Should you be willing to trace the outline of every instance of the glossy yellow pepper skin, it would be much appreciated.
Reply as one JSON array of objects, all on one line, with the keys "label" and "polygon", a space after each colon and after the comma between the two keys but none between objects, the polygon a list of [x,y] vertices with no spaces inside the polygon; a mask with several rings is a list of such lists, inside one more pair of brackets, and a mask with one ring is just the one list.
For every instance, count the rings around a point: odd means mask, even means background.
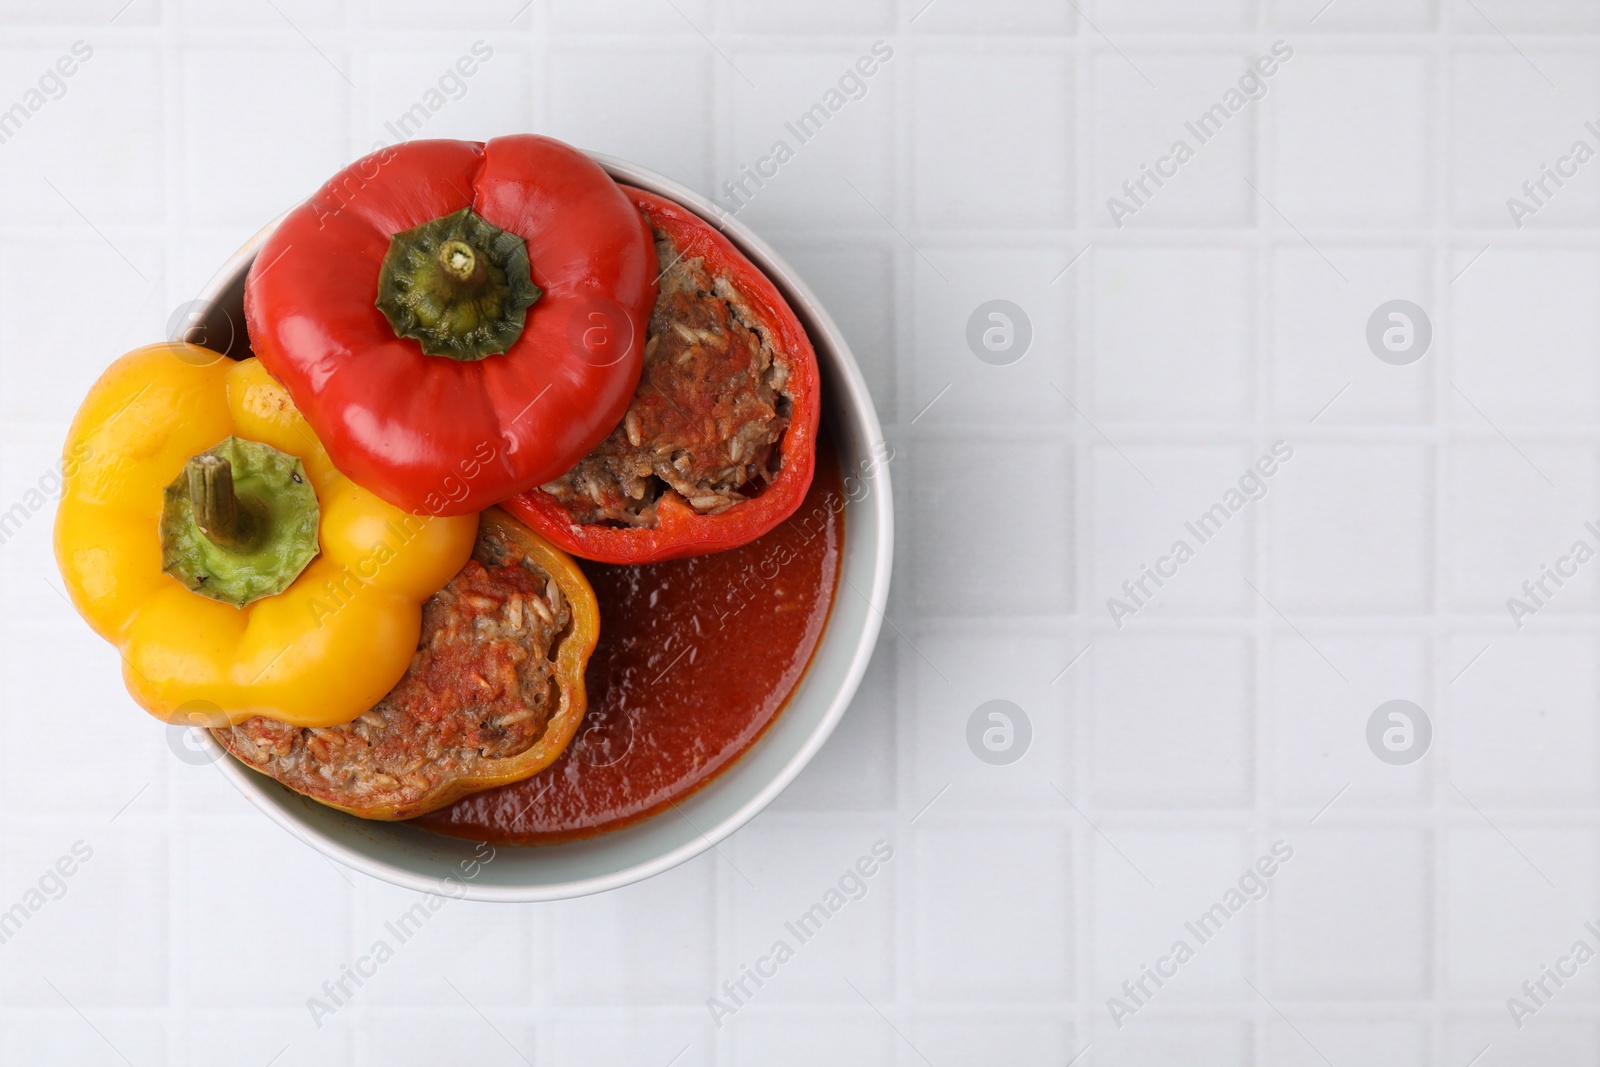
[{"label": "glossy yellow pepper skin", "polygon": [[[416,651],[423,602],[447,583],[467,561],[475,544],[478,516],[424,517],[401,512],[340,474],[286,392],[254,359],[235,362],[196,346],[176,342],[145,346],[118,359],[91,388],[70,429],[64,452],[71,457],[55,528],[56,558],[73,604],[95,631],[120,649],[128,692],[150,713],[166,721],[220,727],[262,715],[306,728],[350,722],[379,701],[403,675]],[[197,594],[163,571],[159,528],[164,491],[191,458],[230,436],[261,442],[299,459],[320,503],[319,554],[284,591],[238,608]]]}]

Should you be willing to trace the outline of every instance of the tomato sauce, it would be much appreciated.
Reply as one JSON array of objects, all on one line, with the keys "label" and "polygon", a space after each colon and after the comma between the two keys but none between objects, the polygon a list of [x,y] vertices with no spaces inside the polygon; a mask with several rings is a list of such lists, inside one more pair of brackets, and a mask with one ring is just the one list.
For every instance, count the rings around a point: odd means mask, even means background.
[{"label": "tomato sauce", "polygon": [[415,821],[439,832],[498,843],[545,844],[581,838],[626,826],[663,810],[707,784],[742,754],[778,715],[807,666],[826,624],[837,582],[845,500],[837,459],[824,431],[813,483],[804,502],[790,519],[756,541],[730,551],[648,565],[622,566],[580,561],[601,605],[601,635],[586,672],[589,708],[574,740],[554,764],[527,780],[476,794]]}]

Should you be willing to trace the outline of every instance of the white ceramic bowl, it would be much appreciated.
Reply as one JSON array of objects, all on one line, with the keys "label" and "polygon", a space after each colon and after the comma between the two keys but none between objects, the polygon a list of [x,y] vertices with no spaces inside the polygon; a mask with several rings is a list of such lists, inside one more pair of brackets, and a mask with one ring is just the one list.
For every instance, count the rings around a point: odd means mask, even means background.
[{"label": "white ceramic bowl", "polygon": [[[335,860],[380,879],[420,891],[487,901],[553,900],[604,891],[656,875],[707,850],[753,818],[797,776],[829,736],[854,696],[875,644],[886,605],[892,559],[893,515],[888,466],[882,431],[864,379],[839,330],[809,288],[772,249],[735,218],[722,217],[721,229],[781,290],[808,331],[823,371],[824,428],[832,434],[846,475],[872,470],[865,495],[847,505],[840,578],[830,618],[810,665],[785,708],[751,749],[707,786],[670,810],[625,829],[565,845],[501,847],[468,878],[477,845],[407,825],[362,820],[312,802],[232,759],[207,733],[203,739],[216,764],[241,792],[283,828]],[[249,241],[220,271],[185,321],[174,325],[175,332],[242,356],[247,350],[242,304],[245,274],[275,222]],[[665,177],[622,160],[594,155],[614,178],[675,200],[712,221],[722,215],[708,200]]]}]

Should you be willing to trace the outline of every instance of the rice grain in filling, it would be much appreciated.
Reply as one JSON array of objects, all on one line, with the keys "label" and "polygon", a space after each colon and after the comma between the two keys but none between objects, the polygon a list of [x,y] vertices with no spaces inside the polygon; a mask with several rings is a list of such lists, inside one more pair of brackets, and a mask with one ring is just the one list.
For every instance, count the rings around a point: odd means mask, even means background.
[{"label": "rice grain in filling", "polygon": [[233,755],[295,790],[331,804],[348,808],[405,807],[426,799],[443,783],[475,774],[486,762],[518,755],[537,743],[561,700],[554,671],[557,648],[571,621],[570,607],[552,577],[490,533],[480,537],[472,558],[448,585],[425,603],[418,649],[405,675],[382,701],[353,722],[329,728],[301,728],[259,717],[214,733]]},{"label": "rice grain in filling", "polygon": [[788,424],[793,399],[787,391],[790,367],[788,354],[774,348],[772,338],[726,273],[711,276],[702,257],[684,258],[669,236],[653,228],[659,262],[664,265],[659,294],[649,322],[640,383],[621,425],[568,473],[540,487],[567,507],[575,522],[647,527],[656,524],[655,505],[665,491],[674,489],[696,512],[713,515],[747,498],[776,476],[781,456],[776,448]]}]

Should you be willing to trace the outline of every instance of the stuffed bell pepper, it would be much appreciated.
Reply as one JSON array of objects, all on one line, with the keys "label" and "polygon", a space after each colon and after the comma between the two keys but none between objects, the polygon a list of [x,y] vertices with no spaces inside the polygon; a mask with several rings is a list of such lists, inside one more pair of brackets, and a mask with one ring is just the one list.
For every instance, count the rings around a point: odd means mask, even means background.
[{"label": "stuffed bell pepper", "polygon": [[603,441],[562,475],[508,501],[505,507],[558,545],[580,557],[613,563],[644,563],[726,550],[749,542],[773,529],[800,506],[813,477],[820,410],[819,375],[815,354],[801,324],[771,281],[710,224],[676,203],[639,189],[624,188],[651,228],[660,267],[660,292],[649,322],[642,376],[622,421]]},{"label": "stuffed bell pepper", "polygon": [[424,608],[421,639],[412,666],[394,689],[353,722],[321,729],[304,729],[262,717],[216,732],[219,742],[244,763],[325,804],[369,819],[405,819],[438,809],[470,793],[529,777],[554,761],[572,739],[586,710],[585,667],[599,635],[599,608],[589,583],[571,559],[495,507],[482,514],[479,538],[471,560]]},{"label": "stuffed bell pepper", "polygon": [[69,433],[67,474],[56,526],[57,558],[74,606],[122,653],[126,685],[138,704],[169,722],[207,726],[244,764],[328,805],[368,818],[400,819],[431,811],[471,792],[531,776],[560,756],[587,710],[583,672],[599,633],[598,607],[587,581],[570,558],[502,511],[451,517],[418,517],[395,508],[340,474],[281,386],[253,359],[236,363],[197,346],[171,342],[139,349],[113,364],[89,393]]}]

